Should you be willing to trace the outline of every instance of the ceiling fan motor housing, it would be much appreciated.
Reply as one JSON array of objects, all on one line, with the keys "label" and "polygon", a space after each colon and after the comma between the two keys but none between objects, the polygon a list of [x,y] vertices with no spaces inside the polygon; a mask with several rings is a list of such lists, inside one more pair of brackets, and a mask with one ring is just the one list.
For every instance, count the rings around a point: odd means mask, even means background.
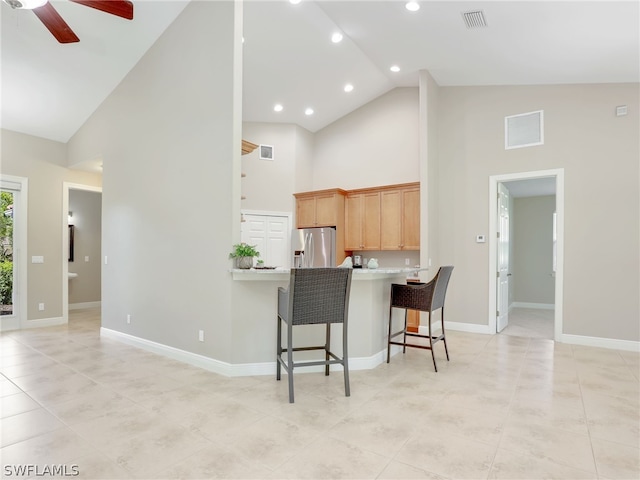
[{"label": "ceiling fan motor housing", "polygon": [[14,9],[34,9],[43,6],[48,1],[46,0],[3,0]]}]

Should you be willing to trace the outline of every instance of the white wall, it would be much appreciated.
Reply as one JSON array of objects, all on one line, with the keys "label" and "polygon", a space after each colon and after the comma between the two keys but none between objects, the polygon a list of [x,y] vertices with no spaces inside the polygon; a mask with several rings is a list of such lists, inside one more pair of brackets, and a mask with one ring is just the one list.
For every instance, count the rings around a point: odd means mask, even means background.
[{"label": "white wall", "polygon": [[242,193],[246,198],[241,204],[243,209],[268,211],[289,212],[295,212],[294,192],[311,189],[311,167],[313,151],[313,134],[296,125],[244,122],[243,127],[243,138],[253,143],[270,145],[274,147],[274,160],[260,160],[259,155],[259,148],[242,157],[242,171],[247,175],[242,181]]},{"label": "white wall", "polygon": [[[640,340],[639,218],[640,214],[639,161],[640,127],[637,106],[640,100],[638,84],[478,87],[441,87],[439,102],[440,251],[443,263],[451,263],[456,266],[447,296],[447,316],[450,321],[485,324],[488,313],[488,244],[475,244],[475,235],[488,233],[489,176],[510,173],[561,168],[565,170],[565,223],[563,333],[635,341]],[[545,145],[505,151],[504,146],[504,116],[544,109]],[[622,117],[615,117],[616,105],[629,105],[629,115]]]},{"label": "white wall", "polygon": [[101,301],[101,224],[102,196],[101,192],[95,192],[70,189],[69,194],[69,209],[72,213],[72,218],[70,222],[74,227],[74,261],[69,263],[69,271],[79,274],[76,278],[69,280],[68,301],[69,305]]},{"label": "white wall", "polygon": [[546,304],[554,304],[555,298],[555,280],[551,275],[553,264],[553,215],[555,211],[556,201],[555,196],[538,196],[532,197],[515,198],[510,220],[513,225],[513,233],[510,244],[513,248],[511,289],[513,289],[513,298],[515,302]]},{"label": "white wall", "polygon": [[417,88],[396,88],[315,133],[315,141],[313,167],[313,190],[335,188],[352,189],[419,181],[420,177],[419,154],[419,109]]},{"label": "white wall", "polygon": [[[227,257],[231,247],[240,238],[241,58],[241,4],[234,2],[191,2],[73,138],[70,143],[71,163],[99,156],[103,159],[103,254],[108,257],[108,264],[103,266],[103,327],[188,351],[223,360],[230,358],[232,281],[227,270],[232,265]],[[197,341],[199,329],[205,330],[205,342]],[[131,315],[131,324],[126,323],[127,315]]]}]

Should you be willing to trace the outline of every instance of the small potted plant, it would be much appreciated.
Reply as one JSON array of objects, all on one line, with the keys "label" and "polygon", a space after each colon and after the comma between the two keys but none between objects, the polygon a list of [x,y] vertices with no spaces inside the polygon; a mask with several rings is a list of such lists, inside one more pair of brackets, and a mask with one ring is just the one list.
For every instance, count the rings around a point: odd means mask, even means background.
[{"label": "small potted plant", "polygon": [[260,253],[256,249],[256,245],[249,245],[245,243],[241,243],[233,245],[233,251],[229,254],[229,258],[236,259],[236,267],[240,269],[250,269],[253,265],[253,257],[259,257]]}]

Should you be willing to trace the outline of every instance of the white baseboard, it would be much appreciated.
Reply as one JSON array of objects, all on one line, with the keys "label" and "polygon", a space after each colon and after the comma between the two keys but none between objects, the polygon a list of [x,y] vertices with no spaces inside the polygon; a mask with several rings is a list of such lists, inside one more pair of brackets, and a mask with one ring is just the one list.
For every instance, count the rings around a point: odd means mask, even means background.
[{"label": "white baseboard", "polygon": [[92,308],[100,308],[101,306],[101,301],[96,301],[92,302],[85,302],[79,303],[69,304],[69,310],[74,310]]},{"label": "white baseboard", "polygon": [[560,341],[563,343],[579,345],[596,347],[627,351],[640,352],[640,342],[607,338],[583,336],[568,334],[562,334]]},{"label": "white baseboard", "polygon": [[445,321],[445,329],[448,330],[458,331],[471,333],[486,334],[495,334],[496,332],[490,331],[489,325],[475,324],[464,323],[456,322],[451,322]]},{"label": "white baseboard", "polygon": [[11,316],[7,315],[8,316],[0,316],[0,332],[2,332],[20,329],[20,322],[19,318],[15,316]]},{"label": "white baseboard", "polygon": [[51,318],[37,319],[31,320],[27,320],[23,328],[36,328],[53,326],[62,325],[68,323],[66,319],[62,317],[53,317]]},{"label": "white baseboard", "polygon": [[[183,350],[102,327],[100,333],[102,337],[108,338],[195,366],[227,377],[263,375],[274,375],[276,370],[276,361],[269,362],[238,364],[232,364],[194,353]],[[372,369],[386,361],[386,348],[370,357],[353,357],[349,359],[349,369],[354,371]],[[324,366],[313,366],[311,367],[299,367],[295,371],[304,372],[323,372]],[[401,351],[401,347],[392,346],[392,356]],[[342,367],[338,365],[332,365],[330,370],[341,371]]]},{"label": "white baseboard", "polygon": [[529,308],[534,309],[555,310],[555,304],[536,303],[526,302],[513,302],[509,308],[510,310],[513,308]]}]

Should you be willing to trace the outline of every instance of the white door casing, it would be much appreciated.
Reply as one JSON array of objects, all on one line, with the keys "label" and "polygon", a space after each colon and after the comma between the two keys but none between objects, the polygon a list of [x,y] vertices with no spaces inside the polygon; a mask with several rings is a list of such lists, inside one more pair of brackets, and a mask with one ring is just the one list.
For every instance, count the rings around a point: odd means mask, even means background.
[{"label": "white door casing", "polygon": [[[557,236],[556,247],[555,301],[554,320],[554,341],[562,341],[563,311],[564,259],[564,168],[496,175],[489,177],[489,232],[497,232],[498,224],[497,206],[498,198],[498,183],[503,182],[550,177],[555,178],[556,188],[556,232]],[[489,235],[489,256],[488,269],[489,285],[488,320],[489,332],[497,332],[497,319],[496,315],[497,305],[497,288],[496,276],[497,254],[497,235]]]},{"label": "white door casing", "polygon": [[496,276],[496,291],[497,295],[496,304],[497,308],[496,315],[497,332],[501,331],[508,326],[509,299],[509,267],[510,263],[509,252],[509,224],[510,220],[509,203],[509,190],[501,183],[498,184],[497,213],[497,253]]},{"label": "white door casing", "polygon": [[13,249],[13,314],[1,319],[0,330],[24,328],[27,326],[27,248],[28,200],[28,178],[1,174],[0,183],[2,190],[10,191],[13,195],[14,208]]}]

